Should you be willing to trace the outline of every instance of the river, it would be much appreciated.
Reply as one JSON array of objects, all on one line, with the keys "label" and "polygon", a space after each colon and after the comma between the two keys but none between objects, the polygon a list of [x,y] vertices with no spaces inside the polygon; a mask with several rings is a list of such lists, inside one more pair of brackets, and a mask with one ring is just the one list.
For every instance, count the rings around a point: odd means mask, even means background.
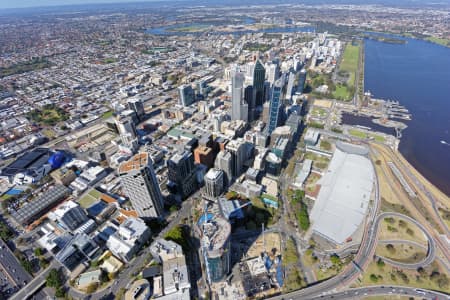
[{"label": "river", "polygon": [[397,100],[411,112],[412,120],[407,122],[408,127],[404,132],[398,149],[410,163],[430,181],[445,193],[450,196],[450,143],[450,126],[450,48],[445,47],[421,40],[407,39],[408,43],[403,45],[397,44],[391,44],[365,39],[365,89],[369,91],[377,98]]}]

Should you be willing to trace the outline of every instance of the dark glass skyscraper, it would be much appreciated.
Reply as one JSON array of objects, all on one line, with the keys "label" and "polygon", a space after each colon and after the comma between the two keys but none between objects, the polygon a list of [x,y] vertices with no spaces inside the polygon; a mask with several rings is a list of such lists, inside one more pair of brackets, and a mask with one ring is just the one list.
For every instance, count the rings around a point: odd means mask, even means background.
[{"label": "dark glass skyscraper", "polygon": [[270,101],[268,129],[268,134],[270,135],[275,129],[279,125],[281,114],[280,112],[282,108],[281,99],[280,99],[282,88],[282,82],[281,80],[277,80],[274,85],[272,91],[272,96]]},{"label": "dark glass skyscraper", "polygon": [[179,104],[186,107],[191,105],[195,100],[195,93],[191,85],[183,85],[178,87],[179,97]]},{"label": "dark glass skyscraper", "polygon": [[252,103],[249,103],[249,111],[250,115],[249,116],[253,121],[256,116],[254,115],[255,107],[258,106],[262,106],[264,102],[264,91],[265,73],[265,69],[264,67],[259,60],[258,60],[255,65],[253,75],[253,96]]}]

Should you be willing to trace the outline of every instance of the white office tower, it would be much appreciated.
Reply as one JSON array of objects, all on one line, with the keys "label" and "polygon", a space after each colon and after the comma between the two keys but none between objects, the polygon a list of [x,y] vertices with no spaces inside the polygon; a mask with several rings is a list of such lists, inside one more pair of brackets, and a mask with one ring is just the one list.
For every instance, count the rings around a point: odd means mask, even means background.
[{"label": "white office tower", "polygon": [[135,125],[131,117],[125,117],[121,116],[123,117],[117,117],[115,121],[121,140],[122,144],[133,152],[137,150],[138,146],[138,139],[137,137]]},{"label": "white office tower", "polygon": [[219,169],[224,171],[224,183],[227,187],[231,181],[233,176],[232,167],[232,159],[231,155],[232,154],[227,151],[220,151],[217,156],[215,162],[215,169]]},{"label": "white office tower", "polygon": [[141,152],[141,153],[135,155],[129,160],[120,165],[118,171],[120,177],[123,190],[130,200],[139,217],[144,218],[159,218],[163,213],[163,197],[150,159],[148,153]]},{"label": "white office tower", "polygon": [[244,74],[240,72],[236,72],[232,77],[232,89],[231,93],[232,101],[232,106],[231,119],[234,120],[242,120],[243,96],[244,98],[244,82],[245,78]]},{"label": "white office tower", "polygon": [[204,178],[205,184],[205,196],[210,199],[213,199],[217,197],[223,192],[224,180],[224,171],[219,169],[211,168],[207,173]]},{"label": "white office tower", "polygon": [[277,64],[273,63],[272,63],[265,69],[269,70],[267,72],[268,75],[267,76],[268,83],[269,81],[272,86],[278,78],[279,76],[279,68]]},{"label": "white office tower", "polygon": [[245,143],[242,139],[237,139],[239,140],[232,140],[226,145],[226,149],[231,155],[231,165],[232,173],[233,177],[238,177],[241,175],[245,160],[246,160]]}]

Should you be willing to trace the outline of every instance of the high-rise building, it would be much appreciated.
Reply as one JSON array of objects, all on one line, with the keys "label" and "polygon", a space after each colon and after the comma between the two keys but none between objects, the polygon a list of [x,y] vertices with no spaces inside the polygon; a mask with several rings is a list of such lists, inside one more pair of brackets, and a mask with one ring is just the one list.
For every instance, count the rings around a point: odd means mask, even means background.
[{"label": "high-rise building", "polygon": [[243,86],[245,78],[244,74],[240,72],[237,72],[232,75],[232,88],[231,92],[232,104],[232,108],[231,119],[234,120],[242,120],[242,108],[244,92],[244,86]]},{"label": "high-rise building", "polygon": [[185,107],[189,106],[193,103],[195,102],[195,94],[194,90],[191,85],[182,85],[178,87],[179,99],[179,104]]},{"label": "high-rise building", "polygon": [[237,139],[239,140],[232,140],[226,145],[226,149],[231,155],[231,165],[232,173],[233,177],[237,177],[241,175],[243,170],[244,163],[246,159],[245,150],[245,144],[243,140],[241,139]]},{"label": "high-rise building", "polygon": [[298,83],[296,91],[297,93],[302,94],[304,90],[306,80],[307,76],[307,71],[304,69],[302,69],[298,74]]},{"label": "high-rise building", "polygon": [[214,152],[212,148],[204,146],[198,146],[194,151],[194,158],[196,163],[202,164],[210,168],[213,166],[214,162]]},{"label": "high-rise building", "polygon": [[282,84],[280,80],[277,80],[274,85],[272,91],[272,97],[270,101],[269,111],[268,130],[268,131],[269,136],[278,125],[279,127],[280,121],[282,107],[281,100],[280,98],[282,89]]},{"label": "high-rise building", "polygon": [[143,121],[145,116],[145,114],[144,105],[142,101],[138,99],[131,99],[128,101],[128,105],[129,109],[134,111],[139,121]]},{"label": "high-rise building", "polygon": [[200,225],[202,233],[202,246],[201,250],[206,267],[207,279],[209,283],[221,281],[230,271],[230,244],[231,226],[227,219],[216,216],[208,222],[204,222]]},{"label": "high-rise building", "polygon": [[294,84],[296,77],[295,73],[291,72],[290,71],[288,78],[287,89],[286,87],[285,101],[289,104],[291,104],[292,96],[295,91],[294,90]]},{"label": "high-rise building", "polygon": [[177,153],[170,158],[167,162],[168,172],[168,178],[171,184],[175,186],[175,191],[185,198],[194,192],[197,187],[196,174],[196,170],[192,153],[188,151],[184,151],[183,153]]},{"label": "high-rise building", "polygon": [[118,170],[123,190],[130,200],[139,217],[144,218],[159,218],[163,213],[163,198],[158,181],[155,174],[151,160],[148,154],[143,152],[133,156],[130,160],[121,164]]},{"label": "high-rise building", "polygon": [[272,63],[268,66],[268,73],[267,78],[268,76],[268,81],[273,85],[275,82],[279,77],[279,68],[278,64]]},{"label": "high-rise building", "polygon": [[233,176],[232,167],[232,157],[230,152],[224,150],[219,152],[216,158],[215,163],[215,169],[219,169],[224,171],[224,182],[227,187],[231,181]]},{"label": "high-rise building", "polygon": [[131,117],[119,117],[121,116],[117,117],[115,121],[121,140],[122,144],[127,147],[132,151],[136,150],[138,146],[138,142],[136,130],[135,125]]},{"label": "high-rise building", "polygon": [[254,71],[253,74],[253,94],[254,99],[252,104],[256,105],[254,106],[259,106],[263,105],[264,99],[264,91],[265,73],[265,69],[264,67],[259,60],[258,60],[255,65]]},{"label": "high-rise building", "polygon": [[223,191],[224,183],[224,171],[219,169],[210,169],[207,173],[204,178],[205,184],[205,196],[211,199],[212,199],[219,196]]}]

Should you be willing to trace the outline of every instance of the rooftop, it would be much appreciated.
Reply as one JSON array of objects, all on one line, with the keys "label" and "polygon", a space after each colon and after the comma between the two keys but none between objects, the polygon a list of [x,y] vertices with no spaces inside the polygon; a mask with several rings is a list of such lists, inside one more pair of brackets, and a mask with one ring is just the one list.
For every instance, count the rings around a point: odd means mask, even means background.
[{"label": "rooftop", "polygon": [[37,148],[30,151],[17,158],[17,159],[1,170],[1,176],[13,176],[18,173],[27,170],[35,168],[39,168],[43,165],[47,163],[48,159],[50,158],[52,154],[51,150],[44,148]]},{"label": "rooftop", "polygon": [[363,156],[356,154],[344,152],[337,148],[330,163],[327,173],[317,182],[322,186],[314,206],[310,214],[313,225],[312,228],[316,233],[338,244],[342,244],[348,238],[357,230],[363,220],[367,210],[373,186],[374,178],[374,169],[369,159]]},{"label": "rooftop", "polygon": [[55,187],[51,188],[39,197],[25,204],[19,209],[17,211],[13,211],[11,214],[18,222],[23,223],[28,223],[33,220],[33,218],[43,212],[51,206],[55,204],[62,199],[68,195],[70,190],[66,187],[62,185],[55,185]]},{"label": "rooftop", "polygon": [[202,224],[203,238],[204,243],[207,247],[209,252],[215,252],[223,248],[228,240],[230,236],[231,232],[231,225],[226,219],[216,216],[210,221]]},{"label": "rooftop", "polygon": [[119,173],[126,173],[132,171],[138,171],[142,169],[144,167],[148,165],[148,153],[142,152],[135,155],[129,160],[127,161],[122,163],[119,167]]},{"label": "rooftop", "polygon": [[222,170],[218,169],[211,168],[206,174],[205,177],[205,179],[213,180],[213,181],[219,178],[223,172]]}]

